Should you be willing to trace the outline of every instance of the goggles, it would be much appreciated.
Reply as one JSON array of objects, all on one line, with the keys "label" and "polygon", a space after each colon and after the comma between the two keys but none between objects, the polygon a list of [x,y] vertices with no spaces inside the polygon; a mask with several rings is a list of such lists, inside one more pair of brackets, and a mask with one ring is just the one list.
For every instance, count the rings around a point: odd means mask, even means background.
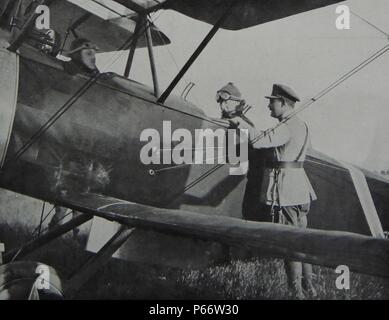
[{"label": "goggles", "polygon": [[84,49],[93,49],[97,51],[100,49],[94,44],[89,42],[85,43],[84,43],[81,48]]},{"label": "goggles", "polygon": [[67,55],[72,54],[73,54],[79,51],[86,49],[91,49],[97,51],[100,49],[95,45],[91,43],[87,42],[83,44],[81,44],[83,45],[74,49],[67,53],[69,54]]},{"label": "goggles", "polygon": [[243,101],[243,99],[232,95],[229,92],[225,91],[218,91],[216,95],[216,101],[219,103],[223,101],[227,101],[231,100],[236,101]]}]

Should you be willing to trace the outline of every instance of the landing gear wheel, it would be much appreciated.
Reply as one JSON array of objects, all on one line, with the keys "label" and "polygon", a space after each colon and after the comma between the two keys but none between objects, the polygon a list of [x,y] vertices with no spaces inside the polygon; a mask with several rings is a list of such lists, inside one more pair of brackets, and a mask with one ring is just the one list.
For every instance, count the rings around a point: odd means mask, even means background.
[{"label": "landing gear wheel", "polygon": [[0,300],[63,300],[63,294],[61,281],[55,269],[47,265],[38,262],[28,261],[19,261],[17,262],[13,262],[0,266]]}]

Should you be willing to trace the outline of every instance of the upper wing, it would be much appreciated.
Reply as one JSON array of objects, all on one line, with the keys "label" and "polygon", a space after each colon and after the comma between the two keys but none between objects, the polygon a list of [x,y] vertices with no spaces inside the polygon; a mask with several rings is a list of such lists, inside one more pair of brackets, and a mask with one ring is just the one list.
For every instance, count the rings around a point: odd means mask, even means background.
[{"label": "upper wing", "polygon": [[[65,38],[68,29],[73,23],[75,34],[81,38],[87,38],[98,46],[103,51],[115,51],[125,43],[134,33],[138,14],[135,12],[112,1],[101,0],[95,1],[70,0],[66,1],[55,0],[50,6],[51,20],[51,26]],[[151,35],[154,46],[161,46],[170,44],[169,38],[155,26],[151,25]],[[145,38],[142,35],[137,42],[137,48],[143,48],[147,46]],[[68,36],[66,44],[70,44],[74,34],[72,31]],[[85,20],[82,18],[89,14],[89,17]]]},{"label": "upper wing", "polygon": [[[238,0],[235,5],[232,13],[228,19],[220,26],[224,29],[237,30],[257,25],[297,14],[341,2],[343,0]],[[226,0],[131,0],[116,0],[116,1],[133,10],[144,10],[151,11],[162,7],[166,9],[172,9],[191,17],[214,25],[222,15],[230,1]]]},{"label": "upper wing", "polygon": [[60,203],[72,209],[92,214],[131,227],[139,227],[173,235],[220,242],[225,244],[260,249],[261,255],[265,255],[290,259],[295,259],[321,265],[333,267],[340,265],[348,265],[352,271],[382,276],[389,277],[389,241],[345,232],[325,231],[309,229],[303,229],[268,223],[251,222],[239,219],[220,216],[212,216],[181,210],[164,209],[142,205],[104,196],[93,194],[70,195]]},{"label": "upper wing", "polygon": [[[104,52],[115,51],[133,36],[139,14],[112,0],[98,0],[94,1],[74,0],[53,0],[50,4],[50,28],[54,29],[61,36],[64,41],[64,49],[68,50],[71,42],[75,37],[86,38],[94,43]],[[0,0],[0,26],[5,27],[9,26],[11,20],[17,9],[17,1],[5,1]],[[161,46],[170,44],[169,38],[154,25],[150,26],[152,41],[154,46]],[[22,22],[26,18],[22,15],[30,13],[32,0],[27,0],[22,2],[21,9],[19,12],[19,17]],[[145,48],[147,45],[145,37],[141,36],[137,42],[137,48]]]},{"label": "upper wing", "polygon": [[157,10],[159,8],[164,7],[169,0],[115,0],[115,2],[119,3],[127,7],[128,8],[137,12],[148,12]]}]

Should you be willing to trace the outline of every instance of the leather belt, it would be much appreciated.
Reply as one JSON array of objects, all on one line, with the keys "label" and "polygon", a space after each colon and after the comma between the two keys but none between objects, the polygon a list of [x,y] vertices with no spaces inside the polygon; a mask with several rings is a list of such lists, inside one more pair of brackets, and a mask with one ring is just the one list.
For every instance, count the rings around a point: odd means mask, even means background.
[{"label": "leather belt", "polygon": [[275,161],[273,162],[266,162],[266,168],[276,169],[287,168],[303,168],[304,166],[304,162],[300,161]]}]

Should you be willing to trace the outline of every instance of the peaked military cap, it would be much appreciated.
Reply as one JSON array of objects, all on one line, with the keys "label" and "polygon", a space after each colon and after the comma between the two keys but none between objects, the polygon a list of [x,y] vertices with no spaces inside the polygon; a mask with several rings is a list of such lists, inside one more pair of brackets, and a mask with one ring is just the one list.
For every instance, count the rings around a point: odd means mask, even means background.
[{"label": "peaked military cap", "polygon": [[270,96],[266,96],[265,98],[269,99],[273,99],[286,98],[294,102],[300,101],[300,100],[297,94],[289,87],[285,85],[281,84],[275,84],[274,83],[272,92]]}]

